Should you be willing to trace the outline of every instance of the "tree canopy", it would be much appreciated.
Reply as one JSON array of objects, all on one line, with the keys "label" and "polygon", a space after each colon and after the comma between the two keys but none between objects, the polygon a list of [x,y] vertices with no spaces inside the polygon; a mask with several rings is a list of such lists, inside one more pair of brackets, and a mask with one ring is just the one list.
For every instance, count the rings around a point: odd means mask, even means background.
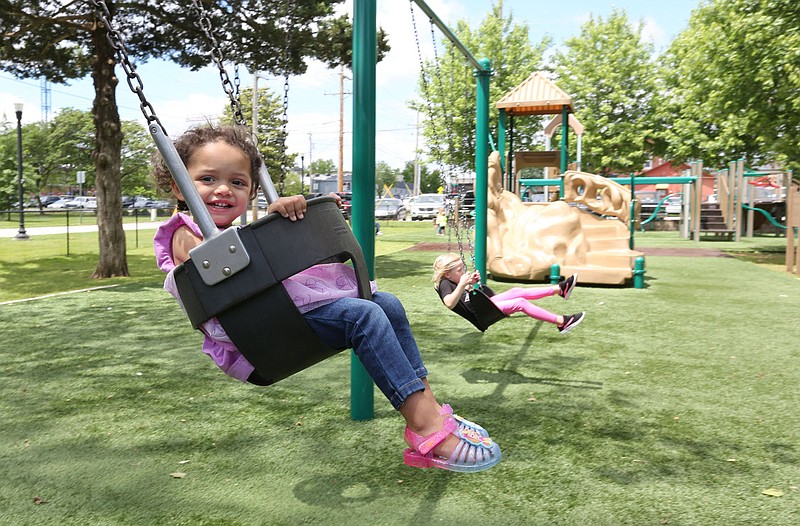
[{"label": "tree canopy", "polygon": [[655,92],[655,67],[652,61],[653,46],[642,38],[642,23],[631,24],[624,11],[615,10],[605,21],[600,17],[592,17],[582,25],[580,34],[566,41],[565,50],[557,53],[555,58],[558,86],[570,94],[576,107],[575,115],[584,126],[587,139],[583,142],[582,169],[597,174],[626,173],[640,170],[649,155],[647,139],[652,136],[653,120],[652,98]]},{"label": "tree canopy", "polygon": [[[92,75],[95,91],[93,110],[95,130],[94,160],[98,201],[99,259],[94,276],[99,278],[128,275],[121,215],[120,166],[123,131],[116,103],[117,78],[115,51],[106,38],[107,33],[95,11],[95,2],[70,2],[27,0],[3,0],[0,16],[0,69],[23,78],[41,77],[58,84]],[[248,0],[240,2],[202,1],[221,53],[230,60],[243,64],[253,71],[265,71],[275,74],[299,74],[306,70],[306,59],[315,57],[332,66],[349,65],[344,43],[350,36],[341,29],[347,26],[347,19],[335,16],[334,7],[343,0],[288,1]],[[107,0],[105,4],[117,34],[124,39],[127,52],[135,62],[158,57],[194,69],[198,69],[210,63],[209,49],[198,14],[183,0],[134,0],[126,2]],[[379,53],[388,49],[385,39],[380,39]]]},{"label": "tree canopy", "polygon": [[[410,104],[426,117],[423,123],[423,133],[429,146],[428,160],[471,172],[474,168],[475,144],[475,117],[476,81],[468,61],[449,40],[444,40],[442,53],[437,58],[423,60],[418,91],[421,99]],[[492,10],[474,32],[464,20],[458,21],[453,32],[475,58],[490,57],[493,74],[490,86],[490,101],[495,101],[541,67],[544,54],[552,41],[546,36],[536,45],[530,44],[527,24],[515,24],[512,12],[504,16],[502,0],[492,6]],[[516,130],[524,144],[539,131],[539,119],[527,119]],[[496,128],[498,118],[496,111],[490,111],[490,128]]]},{"label": "tree canopy", "polygon": [[800,4],[793,0],[716,0],[695,9],[687,28],[674,40],[665,57],[664,79],[669,97],[660,101],[665,125],[660,136],[665,154],[678,159],[700,158],[710,165],[724,166],[727,162],[740,158],[754,164],[766,161],[777,161],[796,172],[800,169],[800,89]]}]

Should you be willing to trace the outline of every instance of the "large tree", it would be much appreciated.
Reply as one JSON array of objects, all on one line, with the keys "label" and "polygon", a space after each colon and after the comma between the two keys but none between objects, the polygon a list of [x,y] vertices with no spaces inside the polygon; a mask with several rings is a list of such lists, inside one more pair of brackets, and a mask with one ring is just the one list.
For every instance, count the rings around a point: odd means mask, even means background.
[{"label": "large tree", "polygon": [[[43,77],[56,84],[92,75],[95,91],[93,113],[96,132],[94,160],[98,201],[99,260],[93,276],[99,278],[128,275],[121,215],[120,161],[123,132],[116,103],[117,78],[115,52],[106,37],[106,30],[96,15],[92,2],[21,0],[2,0],[0,12],[0,68],[22,78]],[[345,17],[334,17],[334,7],[343,0],[286,1],[254,0],[235,2],[221,0],[202,0],[223,55],[254,70],[296,74],[306,71],[306,57],[317,57],[333,67],[348,62],[346,51],[348,35],[334,29],[347,25]],[[107,0],[111,22],[125,40],[128,53],[139,62],[152,58],[162,58],[198,70],[210,62],[202,25],[188,1],[168,0],[133,0],[124,2]]]},{"label": "large tree", "polygon": [[623,10],[614,10],[606,20],[601,17],[592,17],[582,25],[579,36],[566,40],[565,49],[555,54],[557,85],[572,96],[576,108],[575,115],[585,127],[582,156],[582,169],[599,174],[626,173],[640,170],[649,155],[648,151],[654,128],[653,103],[656,69],[652,58],[654,45],[642,38],[643,23],[632,24]]},{"label": "large tree", "polygon": [[[428,160],[469,172],[474,169],[475,144],[476,82],[471,64],[450,41],[445,39],[442,52],[436,57],[424,60],[418,90],[421,99],[410,104],[427,118],[423,121],[423,133],[430,148]],[[476,59],[490,58],[493,73],[490,84],[490,105],[542,67],[544,54],[551,42],[548,36],[533,46],[530,41],[527,26],[514,23],[513,13],[503,14],[503,2],[499,0],[476,30],[472,30],[465,20],[458,21],[452,31]],[[520,123],[515,131],[527,143],[539,130],[539,119],[532,118]],[[496,128],[497,113],[490,108],[490,129]],[[417,27],[421,39],[426,32]]]},{"label": "large tree", "polygon": [[662,132],[662,146],[667,153],[679,159],[700,158],[708,165],[725,166],[729,161],[741,158],[754,164],[764,161],[778,161],[796,172],[800,171],[800,35],[800,4],[795,0],[716,0],[702,5],[693,12],[688,28],[674,40],[667,54],[665,74],[669,96],[661,104],[664,121],[670,124]]}]

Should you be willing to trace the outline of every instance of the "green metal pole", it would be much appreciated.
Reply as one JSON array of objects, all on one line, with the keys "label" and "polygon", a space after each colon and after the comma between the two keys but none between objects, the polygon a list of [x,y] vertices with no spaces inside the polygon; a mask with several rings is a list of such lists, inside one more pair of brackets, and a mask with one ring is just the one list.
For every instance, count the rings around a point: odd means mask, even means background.
[{"label": "green metal pole", "polygon": [[507,114],[505,109],[500,109],[498,117],[498,141],[497,148],[501,161],[501,165],[506,183],[504,187],[507,189],[510,183],[510,178],[506,171],[506,147],[507,125]]},{"label": "green metal pole", "polygon": [[480,273],[482,283],[486,283],[487,216],[488,200],[488,152],[489,120],[489,91],[491,72],[491,62],[485,58],[479,61],[481,67],[475,70],[474,74],[477,78],[476,103],[476,147],[475,170],[476,174],[475,209],[476,213],[475,222],[475,260],[476,268]]},{"label": "green metal pole", "polygon": [[560,197],[563,201],[564,195],[563,174],[567,171],[568,163],[568,138],[569,122],[568,124],[569,108],[567,105],[562,105],[562,112],[561,135],[561,153],[560,168],[561,174]]},{"label": "green metal pole", "polygon": [[[355,0],[353,23],[353,130],[352,227],[356,238],[362,247],[370,279],[374,279],[375,238],[374,234],[375,158],[376,102],[375,96],[377,47],[376,32],[376,0]],[[351,419],[356,420],[366,420],[374,417],[374,387],[371,379],[355,353],[351,351]]]},{"label": "green metal pole", "polygon": [[639,289],[644,288],[645,262],[645,258],[639,255],[635,260],[633,275],[633,280],[634,288]]},{"label": "green metal pole", "polygon": [[635,173],[631,172],[630,178],[631,198],[630,202],[629,223],[629,230],[630,234],[629,241],[629,249],[634,251],[634,242],[635,220],[639,218],[634,218],[635,212],[635,205],[636,201],[635,192]]},{"label": "green metal pole", "polygon": [[562,109],[561,136],[560,147],[561,151],[560,162],[560,170],[562,174],[567,170],[568,162],[568,106],[563,104]]}]

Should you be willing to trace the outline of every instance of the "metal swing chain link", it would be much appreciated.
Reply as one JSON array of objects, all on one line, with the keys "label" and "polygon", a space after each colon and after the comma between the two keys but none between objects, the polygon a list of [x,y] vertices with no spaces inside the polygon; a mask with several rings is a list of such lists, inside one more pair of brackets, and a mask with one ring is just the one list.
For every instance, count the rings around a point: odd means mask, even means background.
[{"label": "metal swing chain link", "polygon": [[224,66],[224,56],[220,48],[218,41],[212,31],[213,25],[202,4],[201,0],[191,0],[193,8],[198,17],[200,23],[200,27],[204,34],[211,48],[210,52],[214,63],[217,66],[223,90],[229,98],[234,122],[245,127],[247,123],[243,115],[238,95],[238,74],[236,86],[232,83]]},{"label": "metal swing chain link", "polygon": [[[442,112],[445,121],[446,137],[446,144],[448,153],[450,157],[447,172],[451,187],[447,189],[452,191],[452,173],[453,175],[452,165],[455,155],[454,141],[452,135],[455,128],[451,112]],[[435,68],[434,69],[441,99],[444,106],[445,95],[446,96],[442,74],[440,61],[436,44],[435,22],[430,18],[430,26]]]},{"label": "metal swing chain link", "polygon": [[110,11],[106,3],[102,0],[91,0],[92,4],[95,9],[95,14],[106,29],[106,38],[109,44],[115,51],[118,56],[118,61],[123,68],[126,74],[126,81],[131,91],[136,94],[140,101],[140,109],[148,124],[155,122],[161,129],[165,136],[167,134],[165,128],[158,118],[152,105],[146,98],[143,91],[144,87],[142,81],[130,59],[124,45],[124,41],[112,24]]},{"label": "metal swing chain link", "polygon": [[[425,74],[420,42],[413,6],[413,0],[409,0],[412,22],[420,65],[421,75],[421,80],[427,103],[432,132],[434,138],[432,148],[436,160],[444,173],[438,139],[437,129],[434,120],[434,112],[431,100],[431,92]],[[459,225],[459,218],[454,208],[453,211],[452,223],[455,231],[459,254],[462,260],[466,264],[464,260],[463,233]],[[443,86],[441,80],[441,74],[438,68],[438,53],[436,49],[436,43],[434,27],[434,22],[430,19],[433,45],[437,68],[436,71],[439,78],[440,86],[440,90]],[[471,243],[469,243],[473,271],[475,268],[475,258],[474,253],[471,248]],[[441,174],[440,177],[440,182],[443,187],[448,186]],[[448,142],[452,143],[452,137],[448,136]],[[448,249],[451,237],[448,234]],[[450,143],[451,157],[453,148]]]},{"label": "metal swing chain link", "polygon": [[286,43],[284,49],[284,72],[282,130],[281,135],[282,147],[281,170],[278,192],[283,196],[286,176],[289,170],[287,150],[288,128],[289,84],[289,76],[292,39],[291,32],[291,28],[293,25],[294,12],[293,5],[290,0],[286,0],[287,13],[286,14]]},{"label": "metal swing chain link", "polygon": [[[418,55],[420,65],[421,79],[422,86],[428,109],[428,114],[433,140],[431,147],[436,162],[441,166],[441,154],[438,142],[438,134],[434,119],[434,112],[431,100],[431,96],[427,78],[425,74],[424,62],[422,56],[420,41],[416,22],[413,4],[413,0],[409,0],[412,23]],[[440,175],[440,184],[444,182]]]}]

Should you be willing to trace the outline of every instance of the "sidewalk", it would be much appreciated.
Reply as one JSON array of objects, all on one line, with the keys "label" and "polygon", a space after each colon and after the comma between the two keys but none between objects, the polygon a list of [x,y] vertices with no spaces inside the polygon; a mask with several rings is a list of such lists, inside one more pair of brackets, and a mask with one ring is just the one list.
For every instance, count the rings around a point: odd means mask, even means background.
[{"label": "sidewalk", "polygon": [[[123,223],[123,229],[127,231],[136,230],[155,230],[164,221],[169,218],[165,217],[157,221],[142,221],[138,223]],[[32,237],[39,235],[66,234],[67,230],[66,226],[58,227],[26,227],[26,233]],[[69,230],[70,234],[77,233],[95,232],[99,229],[95,223],[90,225],[70,225]],[[12,238],[16,236],[19,230],[17,226],[13,228],[8,228],[0,229],[0,238]],[[252,211],[247,211],[248,222],[252,221]],[[265,215],[264,211],[259,211],[258,216],[259,218]]]},{"label": "sidewalk", "polygon": [[[40,235],[67,234],[67,226],[61,226],[59,227],[36,227],[26,228],[26,232],[31,238]],[[153,222],[128,223],[123,224],[123,229],[127,231],[134,230],[145,230],[156,229],[162,221]],[[70,225],[69,230],[69,234],[76,233],[96,232],[98,229],[97,225]],[[0,229],[0,238],[12,238],[16,236],[19,231],[19,227]]]}]

